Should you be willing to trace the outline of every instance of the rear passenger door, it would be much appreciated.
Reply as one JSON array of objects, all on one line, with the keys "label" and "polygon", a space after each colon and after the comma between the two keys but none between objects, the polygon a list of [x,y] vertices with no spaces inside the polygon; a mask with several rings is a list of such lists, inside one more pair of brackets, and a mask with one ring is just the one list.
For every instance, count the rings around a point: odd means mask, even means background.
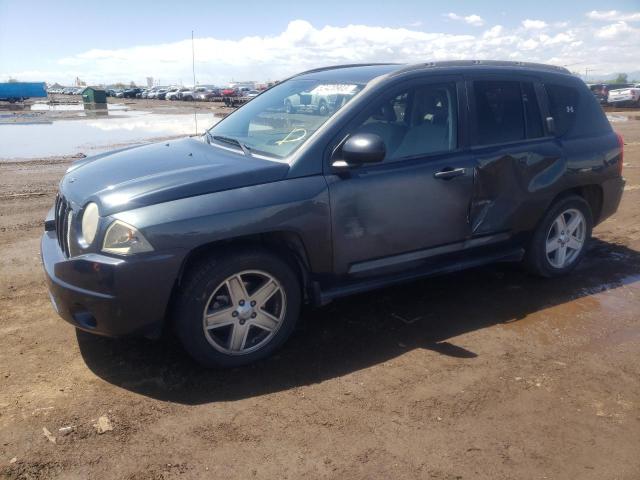
[{"label": "rear passenger door", "polygon": [[547,131],[544,119],[547,115],[544,90],[541,83],[535,78],[524,76],[477,75],[466,79],[470,102],[471,134],[471,150],[477,161],[472,208],[470,216],[472,236],[502,233],[513,233],[532,228],[546,204],[551,191],[564,172],[564,161],[559,142]]},{"label": "rear passenger door", "polygon": [[474,159],[464,151],[460,125],[464,122],[466,109],[462,77],[443,77],[436,79],[432,76],[396,87],[374,101],[339,134],[339,138],[359,133],[371,133],[380,136],[386,145],[387,156],[380,164],[365,164],[340,172],[329,170],[327,177],[331,202],[335,272],[360,276],[405,269],[436,254],[446,252],[446,246],[464,240],[469,234],[468,216],[473,186]]}]

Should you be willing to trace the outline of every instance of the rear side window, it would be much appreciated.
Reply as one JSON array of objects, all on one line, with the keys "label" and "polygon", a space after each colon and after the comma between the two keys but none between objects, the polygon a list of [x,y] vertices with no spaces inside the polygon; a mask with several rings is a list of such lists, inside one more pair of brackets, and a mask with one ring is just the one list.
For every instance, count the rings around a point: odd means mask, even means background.
[{"label": "rear side window", "polygon": [[571,130],[575,124],[578,113],[578,106],[579,93],[575,88],[567,86],[554,84],[545,84],[549,103],[549,109],[555,123],[556,135],[561,136],[565,134]]},{"label": "rear side window", "polygon": [[520,82],[514,81],[474,81],[474,92],[476,111],[477,138],[476,143],[480,145],[487,145],[511,142],[525,139],[525,131],[524,110],[521,93]]}]

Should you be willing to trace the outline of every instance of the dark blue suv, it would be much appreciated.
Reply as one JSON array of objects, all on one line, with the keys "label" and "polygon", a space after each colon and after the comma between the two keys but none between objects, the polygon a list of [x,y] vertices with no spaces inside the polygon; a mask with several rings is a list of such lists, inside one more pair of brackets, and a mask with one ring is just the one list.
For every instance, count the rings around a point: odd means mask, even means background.
[{"label": "dark blue suv", "polygon": [[[103,335],[138,334],[156,338],[170,324],[191,356],[207,366],[235,366],[263,358],[284,343],[294,328],[303,302],[320,305],[345,295],[492,262],[520,261],[534,274],[549,277],[570,273],[585,253],[593,226],[616,211],[623,191],[623,146],[587,86],[563,68],[528,63],[463,61],[442,63],[353,65],[317,69],[296,75],[260,94],[199,137],[122,149],[74,162],[62,180],[56,202],[46,221],[41,250],[52,301],[60,316],[78,328]],[[302,108],[321,97],[326,108]]]}]

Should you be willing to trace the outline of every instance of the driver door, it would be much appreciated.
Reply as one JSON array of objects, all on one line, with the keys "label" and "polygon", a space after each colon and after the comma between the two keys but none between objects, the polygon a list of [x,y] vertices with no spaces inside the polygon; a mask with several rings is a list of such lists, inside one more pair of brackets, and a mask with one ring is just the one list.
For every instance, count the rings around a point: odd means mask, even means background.
[{"label": "driver door", "polygon": [[473,183],[474,159],[461,146],[459,127],[462,123],[461,112],[467,111],[460,105],[464,88],[461,79],[454,77],[440,78],[436,81],[425,80],[408,84],[398,88],[363,112],[339,137],[361,133],[374,133],[384,140],[387,153],[383,162],[350,167],[347,171],[331,171],[327,177],[331,201],[334,265],[336,273],[354,276],[365,276],[407,268],[450,249],[452,245],[467,238],[470,234],[469,213]]}]

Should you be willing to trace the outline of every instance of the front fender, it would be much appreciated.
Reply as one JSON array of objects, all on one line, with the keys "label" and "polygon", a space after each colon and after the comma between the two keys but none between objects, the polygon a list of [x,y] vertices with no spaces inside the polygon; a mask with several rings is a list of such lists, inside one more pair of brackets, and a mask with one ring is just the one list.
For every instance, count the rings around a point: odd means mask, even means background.
[{"label": "front fender", "polygon": [[312,271],[318,273],[330,273],[332,259],[329,200],[326,181],[321,175],[279,181],[190,197],[117,213],[112,216],[139,228],[156,250],[185,249],[189,251],[212,242],[265,233],[286,231],[296,233],[303,241]]}]

